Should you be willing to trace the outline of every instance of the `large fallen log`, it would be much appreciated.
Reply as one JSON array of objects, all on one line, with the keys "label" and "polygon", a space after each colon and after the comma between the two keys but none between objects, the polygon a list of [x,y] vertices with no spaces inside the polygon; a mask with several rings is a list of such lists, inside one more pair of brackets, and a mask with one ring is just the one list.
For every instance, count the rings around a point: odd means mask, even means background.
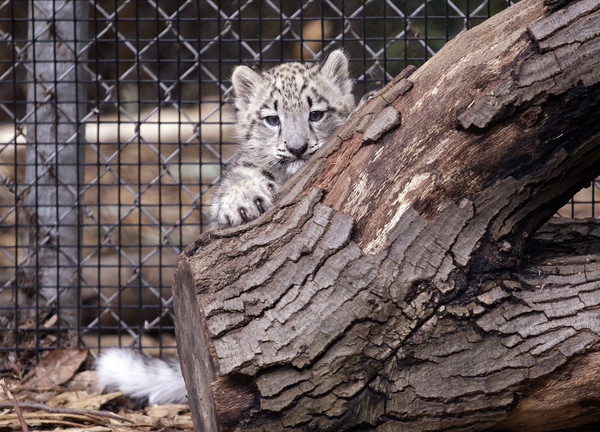
[{"label": "large fallen log", "polygon": [[258,219],[241,226],[206,232],[182,254],[173,283],[178,345],[197,431],[351,430],[406,431],[503,429],[532,431],[571,427],[600,420],[598,374],[600,362],[600,224],[596,221],[548,220],[574,193],[600,174],[600,115],[600,0],[560,1],[524,0],[452,41],[419,70],[406,70],[355,114],[287,185],[277,204]]}]

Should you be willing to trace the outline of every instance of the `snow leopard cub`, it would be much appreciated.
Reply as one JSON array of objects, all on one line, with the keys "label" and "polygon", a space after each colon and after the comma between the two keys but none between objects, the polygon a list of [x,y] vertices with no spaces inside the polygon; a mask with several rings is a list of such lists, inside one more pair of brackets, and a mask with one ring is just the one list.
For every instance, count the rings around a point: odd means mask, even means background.
[{"label": "snow leopard cub", "polygon": [[211,223],[215,225],[237,225],[257,217],[273,204],[274,198],[284,184],[351,114],[355,107],[354,97],[352,93],[353,81],[349,76],[349,62],[342,50],[335,50],[321,64],[285,63],[263,72],[257,72],[245,66],[238,66],[234,71],[232,77],[237,118],[237,135],[239,147],[223,173],[212,202]]},{"label": "snow leopard cub", "polygon": [[[213,199],[211,222],[215,224],[235,225],[257,217],[272,205],[275,196],[282,186],[348,117],[355,108],[352,92],[353,82],[349,77],[348,60],[342,51],[334,51],[320,64],[285,63],[261,73],[244,66],[236,68],[232,77],[238,121],[237,130],[240,143],[239,148],[224,172]],[[179,362],[148,358],[133,350],[113,349],[103,351],[96,364],[99,387],[107,391],[118,390],[136,399],[147,400],[150,404],[172,402],[184,404],[187,400],[185,384],[181,372]]]}]

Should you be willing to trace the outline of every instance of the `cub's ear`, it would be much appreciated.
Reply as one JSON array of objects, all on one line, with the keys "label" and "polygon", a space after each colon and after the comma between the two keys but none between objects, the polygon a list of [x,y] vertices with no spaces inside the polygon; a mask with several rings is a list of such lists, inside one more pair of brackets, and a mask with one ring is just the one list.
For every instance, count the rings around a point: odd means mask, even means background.
[{"label": "cub's ear", "polygon": [[336,84],[344,94],[349,94],[352,90],[353,82],[349,76],[349,60],[345,53],[339,49],[330,53],[320,66],[320,72],[330,81]]},{"label": "cub's ear", "polygon": [[260,74],[246,66],[238,66],[234,71],[231,78],[235,95],[234,104],[238,110],[243,110],[247,108],[256,93],[258,87],[262,80]]}]

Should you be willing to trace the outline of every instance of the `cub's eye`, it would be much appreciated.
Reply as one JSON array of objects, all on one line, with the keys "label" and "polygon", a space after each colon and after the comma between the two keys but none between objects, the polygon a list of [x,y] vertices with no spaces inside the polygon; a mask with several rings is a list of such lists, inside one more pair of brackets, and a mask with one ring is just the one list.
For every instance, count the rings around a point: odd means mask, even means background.
[{"label": "cub's eye", "polygon": [[320,120],[324,117],[325,112],[323,111],[311,111],[309,114],[309,120],[312,122],[316,122]]},{"label": "cub's eye", "polygon": [[270,116],[266,116],[265,120],[268,124],[272,126],[276,126],[280,124],[280,120],[278,116],[274,115]]}]

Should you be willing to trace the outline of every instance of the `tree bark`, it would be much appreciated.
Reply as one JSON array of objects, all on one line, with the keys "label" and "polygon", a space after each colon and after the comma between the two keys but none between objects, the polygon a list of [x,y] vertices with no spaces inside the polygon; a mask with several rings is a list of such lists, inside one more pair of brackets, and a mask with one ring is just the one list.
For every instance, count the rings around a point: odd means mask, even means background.
[{"label": "tree bark", "polygon": [[600,386],[596,385],[600,363],[600,224],[596,221],[548,220],[572,195],[600,173],[600,109],[600,0],[560,1],[525,0],[457,38],[417,71],[405,70],[355,114],[284,188],[277,204],[258,219],[242,226],[206,232],[182,254],[173,285],[179,350],[197,431],[349,430],[408,431],[453,430],[550,430],[599,421]]}]

